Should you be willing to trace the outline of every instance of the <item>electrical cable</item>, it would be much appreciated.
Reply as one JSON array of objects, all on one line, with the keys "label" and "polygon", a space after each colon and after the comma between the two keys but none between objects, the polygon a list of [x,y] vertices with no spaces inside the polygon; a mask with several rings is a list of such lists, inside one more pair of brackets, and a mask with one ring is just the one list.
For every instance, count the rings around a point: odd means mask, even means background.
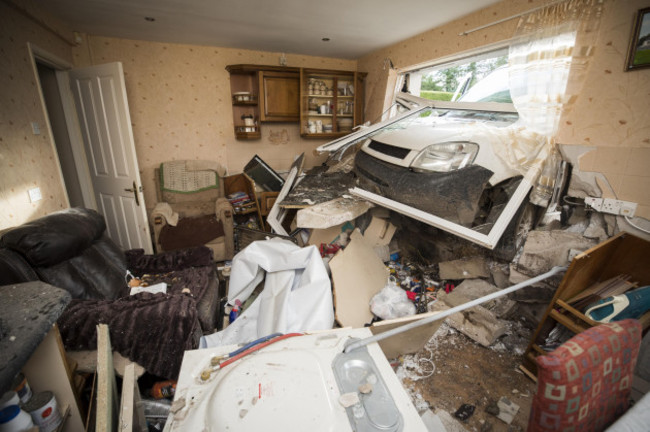
[{"label": "electrical cable", "polygon": [[245,351],[238,354],[219,364],[219,369],[222,369],[226,366],[234,362],[239,359],[244,357],[251,353],[261,349],[267,346],[288,338],[299,336],[303,336],[303,333],[289,333],[274,338],[265,342],[260,343],[250,348]]},{"label": "electrical cable", "polygon": [[566,204],[576,206],[584,206],[585,202],[584,198],[581,198],[566,196],[566,194],[563,198],[563,202]]},{"label": "electrical cable", "polygon": [[270,335],[269,335],[255,340],[246,344],[238,349],[228,354],[229,359],[230,358],[260,343],[262,343],[279,336],[282,336],[282,333],[275,333]]},{"label": "electrical cable", "polygon": [[629,216],[625,216],[625,219],[629,225],[630,225],[634,228],[645,233],[650,234],[650,231],[640,227],[634,223],[632,221],[630,217]]}]

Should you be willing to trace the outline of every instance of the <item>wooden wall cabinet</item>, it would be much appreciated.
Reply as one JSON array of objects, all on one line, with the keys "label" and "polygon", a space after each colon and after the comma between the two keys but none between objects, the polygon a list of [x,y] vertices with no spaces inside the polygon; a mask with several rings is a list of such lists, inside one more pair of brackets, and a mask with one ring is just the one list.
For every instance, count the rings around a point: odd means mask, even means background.
[{"label": "wooden wall cabinet", "polygon": [[234,130],[236,139],[257,139],[261,138],[261,134],[259,124],[260,113],[259,108],[259,86],[257,76],[257,70],[244,65],[226,66],[227,71],[230,73],[230,81],[232,104]]},{"label": "wooden wall cabinet", "polygon": [[366,73],[312,69],[301,69],[301,136],[307,138],[336,138],[352,132],[353,127],[363,124],[364,81]]},{"label": "wooden wall cabinet", "polygon": [[[237,139],[261,139],[261,123],[274,122],[300,122],[300,133],[303,138],[332,138],[339,137],[351,132],[353,127],[363,123],[364,81],[366,73],[258,65],[230,65],[225,68],[230,74],[230,79],[235,135]],[[322,113],[320,106],[328,106]]]},{"label": "wooden wall cabinet", "polygon": [[300,117],[299,91],[300,89],[300,77],[298,72],[266,71],[263,70],[259,72],[260,103],[260,118],[262,122],[292,122],[299,121]]}]

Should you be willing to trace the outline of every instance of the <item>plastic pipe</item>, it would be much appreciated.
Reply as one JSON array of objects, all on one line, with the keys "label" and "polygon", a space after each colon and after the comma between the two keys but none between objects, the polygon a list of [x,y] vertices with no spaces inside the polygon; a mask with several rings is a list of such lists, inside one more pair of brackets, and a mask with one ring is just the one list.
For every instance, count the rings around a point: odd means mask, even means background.
[{"label": "plastic pipe", "polygon": [[434,315],[370,337],[353,342],[344,348],[343,352],[348,353],[371,343],[380,341],[393,336],[410,330],[433,322],[447,317],[453,314],[487,302],[496,298],[501,297],[525,287],[546,279],[566,270],[567,266],[561,267],[553,267],[550,271],[510,287],[476,299]]}]

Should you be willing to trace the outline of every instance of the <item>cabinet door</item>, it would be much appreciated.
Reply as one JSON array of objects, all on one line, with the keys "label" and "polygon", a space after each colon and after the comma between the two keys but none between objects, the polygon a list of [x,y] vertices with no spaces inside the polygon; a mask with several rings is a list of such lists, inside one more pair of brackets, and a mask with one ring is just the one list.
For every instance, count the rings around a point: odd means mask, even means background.
[{"label": "cabinet door", "polygon": [[270,122],[288,122],[299,121],[300,114],[299,97],[299,77],[298,73],[288,72],[260,71],[259,75],[260,87],[260,100],[261,108],[260,117],[261,121]]}]

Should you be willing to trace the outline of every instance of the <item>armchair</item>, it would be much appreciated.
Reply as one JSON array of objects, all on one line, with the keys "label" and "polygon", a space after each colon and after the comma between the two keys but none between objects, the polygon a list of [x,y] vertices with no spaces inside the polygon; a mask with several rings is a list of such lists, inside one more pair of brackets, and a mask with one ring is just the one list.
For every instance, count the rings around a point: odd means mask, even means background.
[{"label": "armchair", "polygon": [[224,196],[223,178],[226,170],[215,162],[207,161],[179,160],[162,163],[155,171],[156,190],[158,203],[151,214],[155,245],[157,252],[173,250],[203,245],[213,250],[215,262],[232,259],[234,251],[233,211],[231,205]]}]

